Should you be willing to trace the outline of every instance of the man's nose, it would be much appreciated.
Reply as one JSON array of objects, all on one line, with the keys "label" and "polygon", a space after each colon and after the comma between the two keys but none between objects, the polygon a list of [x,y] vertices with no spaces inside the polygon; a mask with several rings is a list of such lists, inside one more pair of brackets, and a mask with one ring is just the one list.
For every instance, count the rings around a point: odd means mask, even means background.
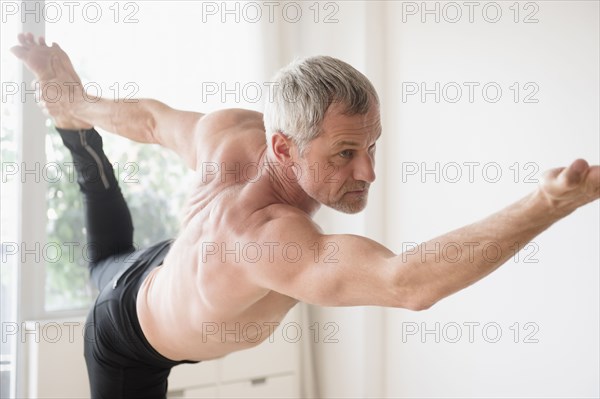
[{"label": "man's nose", "polygon": [[360,181],[365,181],[368,183],[372,183],[376,178],[374,167],[374,159],[368,154],[363,154],[360,158],[356,159],[357,163],[354,169],[353,178]]}]

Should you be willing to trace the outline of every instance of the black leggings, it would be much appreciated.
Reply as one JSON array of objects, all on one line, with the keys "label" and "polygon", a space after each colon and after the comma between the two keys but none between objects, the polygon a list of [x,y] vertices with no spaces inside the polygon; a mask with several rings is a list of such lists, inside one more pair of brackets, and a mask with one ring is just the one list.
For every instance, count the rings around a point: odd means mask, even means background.
[{"label": "black leggings", "polygon": [[111,165],[103,151],[101,137],[94,129],[74,131],[56,128],[65,145],[71,152],[79,186],[83,196],[89,258],[90,277],[100,293],[88,315],[85,328],[84,352],[88,373],[92,398],[166,398],[167,380],[172,366],[184,363],[196,363],[191,361],[175,361],[166,358],[153,349],[144,336],[137,317],[136,300],[138,291],[144,279],[153,268],[161,265],[170,248],[172,240],[162,241],[144,250],[135,250],[133,243],[133,226],[129,210],[120,190]]}]

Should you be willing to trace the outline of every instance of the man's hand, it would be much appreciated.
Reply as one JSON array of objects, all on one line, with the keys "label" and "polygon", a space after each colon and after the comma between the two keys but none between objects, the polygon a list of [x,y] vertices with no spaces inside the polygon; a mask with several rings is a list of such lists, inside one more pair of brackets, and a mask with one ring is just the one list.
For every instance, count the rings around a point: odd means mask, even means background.
[{"label": "man's hand", "polygon": [[600,166],[596,165],[590,167],[584,159],[577,159],[568,167],[563,167],[551,169],[545,172],[539,186],[540,191],[548,201],[552,208],[559,214],[567,215],[584,205],[600,198]]},{"label": "man's hand", "polygon": [[55,43],[49,47],[43,37],[36,39],[30,32],[17,36],[20,44],[10,49],[36,76],[42,101],[40,105],[54,120],[56,127],[75,130],[87,129],[93,126],[141,143],[159,144],[175,151],[191,168],[195,168],[197,155],[196,132],[197,124],[204,114],[173,109],[158,101],[150,99],[128,99],[124,101],[117,99],[96,98],[92,101],[84,97],[83,87],[80,79],[66,53]]},{"label": "man's hand", "polygon": [[92,126],[88,123],[73,117],[73,108],[79,103],[83,102],[83,86],[67,54],[54,42],[51,47],[47,46],[44,38],[40,37],[37,42],[31,33],[18,34],[19,45],[11,48],[12,53],[23,61],[29,70],[33,72],[36,77],[41,101],[39,105],[44,109],[47,114],[53,118],[57,127],[68,129],[86,129]]}]

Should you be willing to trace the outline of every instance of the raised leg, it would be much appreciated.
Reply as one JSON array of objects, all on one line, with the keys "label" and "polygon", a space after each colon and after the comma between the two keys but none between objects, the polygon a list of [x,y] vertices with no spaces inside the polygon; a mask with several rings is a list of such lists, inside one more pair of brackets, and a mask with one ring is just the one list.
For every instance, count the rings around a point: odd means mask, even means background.
[{"label": "raised leg", "polygon": [[[120,190],[111,165],[103,151],[102,138],[90,124],[72,117],[72,107],[74,99],[83,97],[81,81],[66,53],[56,44],[47,47],[44,38],[39,38],[37,42],[31,33],[18,35],[19,45],[11,49],[36,76],[42,96],[40,104],[53,119],[64,144],[71,152],[78,181],[83,197],[91,279],[101,290],[124,265],[125,256],[116,256],[133,252],[133,227],[129,210]],[[61,87],[59,95],[51,90]]]},{"label": "raised leg", "polygon": [[127,259],[127,255],[134,251],[133,240],[133,226],[130,212],[116,180],[111,164],[103,151],[101,136],[93,129],[81,129],[76,131],[57,128],[66,147],[70,150],[77,175],[77,179],[83,198],[87,239],[87,253],[90,259],[89,265],[91,278],[98,288],[102,289],[124,265]]}]

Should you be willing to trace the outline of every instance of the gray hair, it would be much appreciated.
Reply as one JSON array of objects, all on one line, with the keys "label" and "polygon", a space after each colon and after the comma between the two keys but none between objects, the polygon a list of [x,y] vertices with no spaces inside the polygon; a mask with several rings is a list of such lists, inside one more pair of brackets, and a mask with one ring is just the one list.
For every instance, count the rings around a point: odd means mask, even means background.
[{"label": "gray hair", "polygon": [[319,135],[326,111],[332,103],[338,102],[346,106],[345,115],[366,114],[372,104],[379,106],[379,98],[374,87],[367,77],[346,62],[329,56],[314,56],[301,59],[297,58],[285,67],[278,71],[273,80],[273,95],[266,104],[263,117],[268,146],[272,136],[276,132],[280,132],[290,138],[298,147],[302,157],[310,142]]}]

